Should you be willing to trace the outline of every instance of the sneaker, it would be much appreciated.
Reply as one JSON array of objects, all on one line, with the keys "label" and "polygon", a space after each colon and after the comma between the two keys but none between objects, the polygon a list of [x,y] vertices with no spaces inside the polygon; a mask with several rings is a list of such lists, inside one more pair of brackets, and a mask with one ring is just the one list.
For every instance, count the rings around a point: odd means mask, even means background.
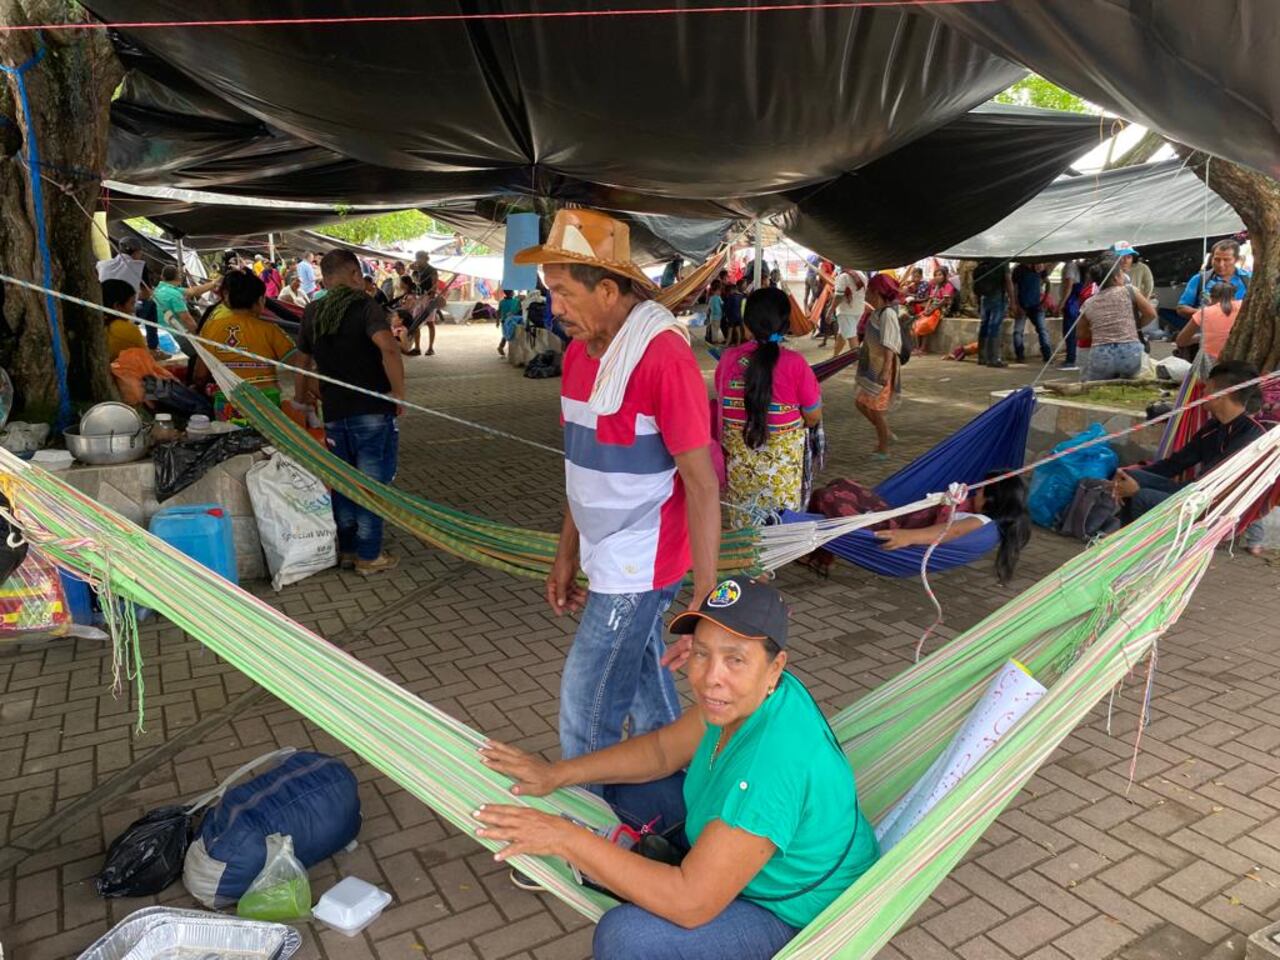
[{"label": "sneaker", "polygon": [[350,570],[355,568],[357,561],[357,555],[354,553],[339,553],[339,568],[343,570]]},{"label": "sneaker", "polygon": [[1056,369],[1062,372],[1075,372],[1080,370],[1079,366],[1075,364],[1061,364]]},{"label": "sneaker", "polygon": [[375,559],[370,561],[356,560],[354,568],[357,573],[363,576],[371,576],[376,574],[393,570],[398,566],[398,557],[383,552]]},{"label": "sneaker", "polygon": [[519,889],[531,892],[540,892],[544,889],[537,881],[525,874],[515,868],[511,868],[509,872],[509,878],[513,885]]}]

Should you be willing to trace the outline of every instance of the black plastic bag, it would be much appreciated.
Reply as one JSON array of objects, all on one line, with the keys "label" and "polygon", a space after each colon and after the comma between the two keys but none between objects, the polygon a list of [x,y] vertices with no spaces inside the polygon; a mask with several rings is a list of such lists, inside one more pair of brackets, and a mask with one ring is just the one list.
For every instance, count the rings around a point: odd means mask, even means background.
[{"label": "black plastic bag", "polygon": [[200,414],[213,418],[214,413],[213,403],[207,398],[197,391],[177,381],[153,377],[144,377],[142,381],[145,393],[145,399],[156,412],[167,412],[182,417]]},{"label": "black plastic bag", "polygon": [[524,378],[541,379],[560,377],[562,373],[561,355],[556,350],[547,350],[537,355],[527,363],[524,373]]},{"label": "black plastic bag", "polygon": [[167,806],[152,811],[132,824],[112,842],[107,852],[103,868],[97,880],[97,892],[104,898],[149,896],[159,893],[181,876],[187,849],[192,837],[192,815],[185,806]]},{"label": "black plastic bag", "polygon": [[[0,518],[0,584],[8,579],[25,559],[28,551],[28,545],[21,533],[5,519]],[[8,512],[10,505],[8,500],[0,493],[0,507]]]},{"label": "black plastic bag", "polygon": [[267,440],[254,430],[243,429],[204,438],[184,440],[158,445],[153,449],[152,456],[155,472],[155,484],[157,501],[164,501],[197,481],[214,465],[235,456],[256,451],[267,444]]}]

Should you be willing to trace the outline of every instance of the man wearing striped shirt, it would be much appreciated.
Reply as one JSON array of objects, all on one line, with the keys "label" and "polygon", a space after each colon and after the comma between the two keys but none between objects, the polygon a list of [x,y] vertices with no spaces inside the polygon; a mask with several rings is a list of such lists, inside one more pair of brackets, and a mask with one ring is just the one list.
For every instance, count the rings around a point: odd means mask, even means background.
[{"label": "man wearing striped shirt", "polygon": [[[569,759],[675,722],[681,711],[671,671],[688,659],[688,643],[678,642],[664,655],[663,616],[692,566],[694,610],[715,583],[720,524],[718,485],[710,459],[710,415],[706,386],[687,339],[666,309],[650,300],[651,285],[630,259],[626,225],[593,211],[573,210],[559,213],[546,244],[519,253],[516,262],[540,263],[570,342],[563,361],[562,412],[565,433],[567,506],[557,556],[547,583],[547,598],[555,614],[581,611],[582,617],[562,675],[560,726],[562,755]],[[587,589],[578,583],[579,568],[588,577]],[[682,773],[665,786],[678,790]],[[613,387],[612,401],[601,399]],[[627,323],[627,335],[615,344]]]}]

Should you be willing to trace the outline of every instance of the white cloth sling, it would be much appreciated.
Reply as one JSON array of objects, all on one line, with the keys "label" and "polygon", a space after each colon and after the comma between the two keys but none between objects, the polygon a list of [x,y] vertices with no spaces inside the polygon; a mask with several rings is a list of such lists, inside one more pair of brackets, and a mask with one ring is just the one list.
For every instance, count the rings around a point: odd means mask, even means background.
[{"label": "white cloth sling", "polygon": [[617,413],[622,404],[626,388],[631,376],[654,338],[669,330],[677,332],[688,342],[690,337],[687,328],[676,319],[669,309],[654,301],[645,301],[635,306],[604,353],[588,403],[590,410],[598,416],[609,416]]}]

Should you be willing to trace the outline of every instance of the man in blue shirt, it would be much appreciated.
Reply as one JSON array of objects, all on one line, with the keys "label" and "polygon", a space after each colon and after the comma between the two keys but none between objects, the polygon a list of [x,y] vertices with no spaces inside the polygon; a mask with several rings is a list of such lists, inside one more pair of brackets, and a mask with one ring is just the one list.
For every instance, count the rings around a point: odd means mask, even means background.
[{"label": "man in blue shirt", "polygon": [[314,300],[317,286],[313,252],[307,251],[297,266],[297,275],[300,281],[302,292]]},{"label": "man in blue shirt", "polygon": [[1237,266],[1241,247],[1235,239],[1221,240],[1212,247],[1211,272],[1194,274],[1188,281],[1177,306],[1177,312],[1184,322],[1189,319],[1210,302],[1214,289],[1221,284],[1229,282],[1234,286],[1237,299],[1243,299],[1247,291],[1251,274]]},{"label": "man in blue shirt", "polygon": [[1045,277],[1041,264],[1019,263],[1011,273],[1016,296],[1014,313],[1013,342],[1017,363],[1025,363],[1025,348],[1024,333],[1026,321],[1030,320],[1036,331],[1043,362],[1047,362],[1052,358],[1053,348],[1047,334],[1043,301]]}]

